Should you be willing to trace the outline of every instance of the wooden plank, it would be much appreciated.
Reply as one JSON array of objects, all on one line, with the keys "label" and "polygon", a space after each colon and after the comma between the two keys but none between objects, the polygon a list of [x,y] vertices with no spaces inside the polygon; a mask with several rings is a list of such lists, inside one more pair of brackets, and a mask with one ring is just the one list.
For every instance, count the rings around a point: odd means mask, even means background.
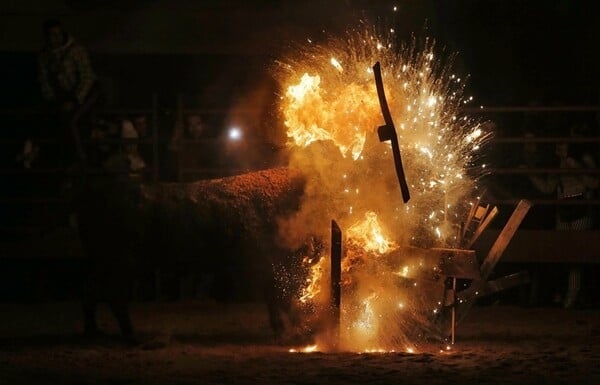
[{"label": "wooden plank", "polygon": [[467,217],[467,219],[463,227],[462,231],[461,244],[464,239],[465,239],[466,233],[468,230],[470,226],[472,220],[480,203],[481,199],[479,196],[476,201],[471,208],[471,209]]},{"label": "wooden plank", "polygon": [[494,206],[493,208],[477,228],[475,232],[469,241],[466,247],[466,248],[470,249],[474,243],[475,243],[482,233],[489,225],[496,216],[498,213],[498,209]]},{"label": "wooden plank", "polygon": [[[600,230],[561,231],[549,229],[545,230],[525,229],[520,229],[513,237],[502,257],[502,263],[579,263],[600,264]],[[499,234],[499,230],[487,229],[475,245],[475,250],[479,255],[489,249]]]},{"label": "wooden plank", "polygon": [[526,284],[530,281],[529,273],[526,271],[522,271],[505,276],[492,281],[484,282],[486,281],[480,281],[476,282],[471,286],[469,288],[458,293],[457,298],[458,302],[467,303],[477,298],[479,298],[514,287]]},{"label": "wooden plank", "polygon": [[390,263],[395,264],[400,268],[408,262],[411,263],[418,261],[426,267],[431,268],[435,267],[439,268],[442,274],[448,276],[453,276],[458,278],[473,279],[480,279],[480,267],[474,250],[445,248],[431,248],[427,249],[415,247],[407,247],[394,251],[385,257]]},{"label": "wooden plank", "polygon": [[521,200],[515,209],[496,240],[483,262],[481,268],[481,279],[473,282],[469,292],[475,292],[475,296],[463,301],[459,306],[458,313],[458,320],[462,320],[466,315],[475,302],[476,297],[479,290],[485,288],[486,282],[494,268],[531,206],[530,202],[526,200]]},{"label": "wooden plank", "polygon": [[521,200],[499,235],[496,241],[490,250],[481,267],[481,278],[486,281],[493,269],[499,260],[510,241],[527,213],[531,207],[531,203],[526,200]]},{"label": "wooden plank", "polygon": [[471,250],[465,250],[459,249],[455,250],[449,249],[430,249],[434,252],[439,253],[439,266],[442,274],[451,277],[462,279],[480,279],[480,267],[476,257],[476,253]]},{"label": "wooden plank", "polygon": [[478,206],[475,212],[475,216],[474,216],[477,220],[481,222],[488,212],[490,207],[490,204],[487,204],[484,208],[484,206]]},{"label": "wooden plank", "polygon": [[385,121],[385,125],[378,127],[378,134],[380,142],[390,140],[392,145],[392,149],[397,177],[399,182],[404,203],[408,202],[410,198],[410,194],[403,167],[396,131],[387,102],[384,89],[381,72],[380,64],[378,61],[373,67],[373,71],[375,78],[377,92],[381,110]]}]

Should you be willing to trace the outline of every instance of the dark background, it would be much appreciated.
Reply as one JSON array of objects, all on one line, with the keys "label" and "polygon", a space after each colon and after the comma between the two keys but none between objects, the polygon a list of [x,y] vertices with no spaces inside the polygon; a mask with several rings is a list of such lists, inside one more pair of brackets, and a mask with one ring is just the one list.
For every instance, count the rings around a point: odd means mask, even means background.
[{"label": "dark background", "polygon": [[109,95],[109,103],[124,106],[149,105],[151,92],[159,92],[163,104],[172,104],[177,93],[181,92],[192,95],[192,103],[207,107],[214,105],[225,106],[234,98],[270,76],[265,72],[276,57],[292,43],[338,33],[357,24],[359,19],[367,19],[380,25],[393,26],[400,40],[408,40],[412,34],[429,35],[450,52],[458,52],[459,71],[470,76],[469,89],[478,103],[486,105],[523,105],[535,99],[542,104],[597,104],[599,96],[597,49],[600,35],[591,2],[560,0],[537,1],[481,0],[366,1],[362,0],[306,1],[265,0],[261,1],[97,1],[28,1],[0,4],[0,80],[2,85],[0,104],[4,107],[36,105],[39,101],[35,57],[42,44],[41,23],[45,18],[58,17],[74,36],[89,49],[96,69]]}]

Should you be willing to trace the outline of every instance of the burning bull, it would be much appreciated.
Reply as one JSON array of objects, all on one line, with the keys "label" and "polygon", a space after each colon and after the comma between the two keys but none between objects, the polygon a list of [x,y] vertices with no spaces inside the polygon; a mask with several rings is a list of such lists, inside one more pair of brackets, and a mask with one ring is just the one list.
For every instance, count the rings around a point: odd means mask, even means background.
[{"label": "burning bull", "polygon": [[140,185],[115,177],[97,178],[86,187],[79,200],[80,239],[89,261],[83,304],[86,334],[93,335],[99,331],[94,317],[98,302],[107,302],[112,310],[125,337],[133,338],[134,330],[128,309],[134,277],[141,270],[148,270],[149,266],[175,267],[179,264],[192,262],[193,267],[221,278],[225,272],[240,274],[232,280],[246,281],[256,290],[262,292],[268,308],[270,322],[274,331],[281,332],[283,328],[282,314],[288,303],[282,291],[278,289],[274,266],[293,263],[287,259],[291,254],[277,244],[277,219],[294,211],[302,194],[304,182],[300,175],[281,167],[227,178],[184,184],[172,183]]}]

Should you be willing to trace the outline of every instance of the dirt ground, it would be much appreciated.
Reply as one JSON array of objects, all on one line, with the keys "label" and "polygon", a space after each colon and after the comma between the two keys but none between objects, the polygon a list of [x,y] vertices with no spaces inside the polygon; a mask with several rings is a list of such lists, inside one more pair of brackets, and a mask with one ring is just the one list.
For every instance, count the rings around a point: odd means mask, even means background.
[{"label": "dirt ground", "polygon": [[479,306],[472,309],[457,331],[457,342],[450,351],[440,352],[438,347],[427,347],[413,353],[289,353],[292,346],[275,342],[268,327],[264,306],[259,304],[219,304],[207,302],[149,303],[134,304],[133,318],[144,343],[138,346],[127,346],[116,338],[116,325],[106,309],[101,309],[99,322],[108,335],[93,343],[80,338],[82,327],[78,304],[74,302],[0,306],[0,384],[355,384],[600,384],[600,310],[567,310],[556,308],[539,308],[529,309],[511,306]]}]

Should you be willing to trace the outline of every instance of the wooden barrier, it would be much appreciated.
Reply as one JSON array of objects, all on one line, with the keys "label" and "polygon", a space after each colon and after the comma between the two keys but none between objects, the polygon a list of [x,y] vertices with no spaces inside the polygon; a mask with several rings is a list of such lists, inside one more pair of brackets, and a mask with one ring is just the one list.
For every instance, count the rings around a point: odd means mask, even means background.
[{"label": "wooden barrier", "polygon": [[[573,231],[539,230],[520,229],[515,234],[503,254],[502,262],[519,263],[591,263],[595,264],[600,263],[600,230]],[[499,235],[500,230],[486,230],[473,247],[479,253],[484,253],[488,250]]]}]

